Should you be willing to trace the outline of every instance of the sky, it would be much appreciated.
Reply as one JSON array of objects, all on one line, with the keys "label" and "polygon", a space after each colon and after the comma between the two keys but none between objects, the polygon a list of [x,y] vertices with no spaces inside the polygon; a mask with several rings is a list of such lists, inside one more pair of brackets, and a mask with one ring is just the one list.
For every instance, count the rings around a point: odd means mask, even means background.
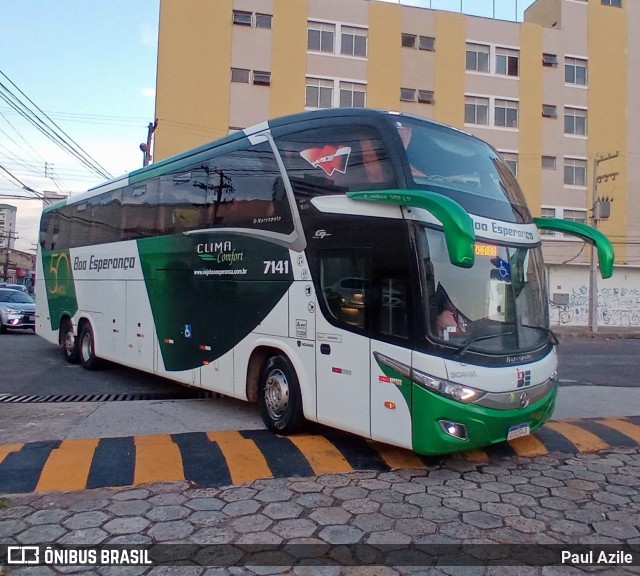
[{"label": "sky", "polygon": [[[159,0],[0,0],[0,83],[16,94],[42,117],[37,108],[48,116],[64,133],[112,176],[116,177],[141,167],[143,159],[139,144],[146,141],[148,124],[154,120]],[[44,136],[0,97],[0,203],[18,206],[16,249],[26,251],[35,250],[42,201],[14,199],[6,196],[32,197],[14,178],[36,191],[78,193],[105,180]],[[458,11],[480,16],[522,20],[523,11],[533,0],[401,0],[403,4]]]}]

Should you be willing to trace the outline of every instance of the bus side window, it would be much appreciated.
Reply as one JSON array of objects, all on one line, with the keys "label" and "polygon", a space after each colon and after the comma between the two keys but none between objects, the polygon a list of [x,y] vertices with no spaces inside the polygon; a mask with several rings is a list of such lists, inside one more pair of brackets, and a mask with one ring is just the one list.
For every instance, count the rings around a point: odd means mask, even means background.
[{"label": "bus side window", "polygon": [[331,252],[319,255],[319,275],[322,298],[329,312],[334,319],[355,328],[364,330],[368,301],[370,282],[366,254],[353,251],[341,251],[339,252]]},{"label": "bus side window", "polygon": [[390,162],[383,141],[375,129],[370,126],[355,126],[334,125],[315,128],[275,138],[296,195],[313,196],[328,194],[337,194],[353,191],[373,189],[395,188],[396,184]]}]

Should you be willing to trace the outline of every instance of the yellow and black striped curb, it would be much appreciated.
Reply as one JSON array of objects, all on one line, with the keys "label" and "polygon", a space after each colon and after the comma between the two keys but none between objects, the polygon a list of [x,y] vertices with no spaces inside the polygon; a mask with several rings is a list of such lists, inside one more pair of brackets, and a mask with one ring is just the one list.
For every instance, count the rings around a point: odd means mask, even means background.
[{"label": "yellow and black striped curb", "polygon": [[[421,457],[410,451],[369,441],[349,434],[323,429],[322,433],[280,437],[265,430],[205,432],[94,439],[73,439],[0,445],[0,493],[12,493],[80,490],[103,487],[120,487],[147,483],[185,480],[203,486],[223,486],[253,481],[262,478],[305,476],[366,470],[386,471],[399,468],[429,468],[435,459]],[[532,435],[489,447],[485,450],[473,450],[454,456],[477,462],[485,461],[493,454],[528,456],[539,456],[554,452],[574,453],[595,451],[618,447],[636,447],[640,445],[640,417],[551,421]]]}]

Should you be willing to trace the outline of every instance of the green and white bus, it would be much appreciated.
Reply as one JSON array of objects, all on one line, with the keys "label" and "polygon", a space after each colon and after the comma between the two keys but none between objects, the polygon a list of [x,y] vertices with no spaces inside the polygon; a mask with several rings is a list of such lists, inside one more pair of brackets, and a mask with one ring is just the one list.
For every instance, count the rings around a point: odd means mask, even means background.
[{"label": "green and white bus", "polygon": [[557,220],[532,218],[516,181],[493,148],[474,137],[438,123],[399,113],[361,109],[336,109],[311,112],[271,120],[149,166],[45,208],[41,222],[38,259],[36,330],[47,341],[60,345],[66,359],[93,370],[104,359],[257,404],[268,429],[285,435],[299,430],[307,419],[427,455],[479,447],[529,434],[551,417],[557,390],[555,338],[550,330],[539,227],[579,235],[597,247],[603,276],[611,275],[614,254],[607,239],[589,226]]}]

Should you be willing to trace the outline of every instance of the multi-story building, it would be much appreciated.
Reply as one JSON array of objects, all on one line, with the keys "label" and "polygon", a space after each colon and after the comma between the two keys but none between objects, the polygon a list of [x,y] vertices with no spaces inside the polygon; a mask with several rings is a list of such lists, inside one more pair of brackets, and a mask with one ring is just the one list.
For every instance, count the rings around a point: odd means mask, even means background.
[{"label": "multi-story building", "polygon": [[0,249],[13,249],[14,247],[16,232],[16,221],[17,207],[5,204],[0,204]]},{"label": "multi-story building", "polygon": [[[620,268],[612,280],[600,284],[600,323],[640,324],[640,118],[634,113],[640,102],[640,3],[629,0],[537,0],[527,9],[522,23],[368,0],[161,0],[154,151],[155,161],[275,116],[312,109],[341,106],[361,106],[400,110],[456,126],[491,143],[517,175],[533,213],[591,223],[595,205],[599,228],[612,239]],[[552,317],[559,322],[586,323],[590,250],[579,241],[553,233],[543,236],[552,302]]]}]

